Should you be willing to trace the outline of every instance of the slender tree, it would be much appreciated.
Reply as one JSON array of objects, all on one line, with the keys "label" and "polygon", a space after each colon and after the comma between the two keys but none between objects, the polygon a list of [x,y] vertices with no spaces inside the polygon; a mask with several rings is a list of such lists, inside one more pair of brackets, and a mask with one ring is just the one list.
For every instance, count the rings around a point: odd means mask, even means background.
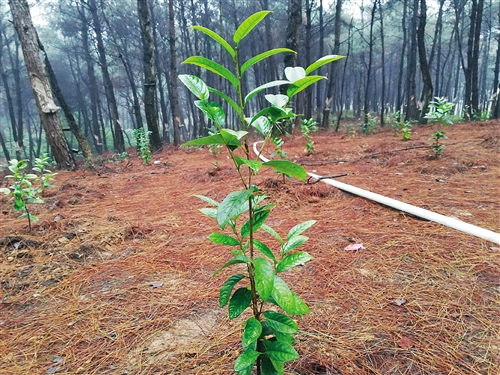
[{"label": "slender tree", "polygon": [[24,59],[40,116],[48,144],[50,147],[58,168],[63,169],[73,170],[77,168],[62,129],[58,113],[58,107],[54,104],[50,85],[45,74],[39,52],[38,39],[36,31],[33,25],[28,4],[26,0],[11,0],[9,3],[14,23],[23,51]]},{"label": "slender tree", "polygon": [[417,38],[419,61],[420,69],[422,74],[424,86],[424,99],[421,112],[420,111],[419,122],[422,123],[426,123],[427,120],[424,117],[427,112],[428,112],[428,108],[433,96],[433,88],[430,70],[426,55],[425,42],[425,32],[427,9],[426,0],[420,0],[420,11],[418,28],[417,33]]},{"label": "slender tree", "polygon": [[89,0],[88,3],[93,22],[93,28],[95,35],[97,46],[99,61],[104,83],[105,92],[113,125],[114,143],[114,148],[117,153],[121,153],[125,152],[125,146],[122,128],[119,119],[118,109],[113,86],[108,66],[104,43],[103,36],[96,0]]},{"label": "slender tree", "polygon": [[369,57],[366,78],[366,82],[364,100],[364,123],[368,125],[369,119],[369,100],[372,96],[369,94],[370,86],[372,79],[371,75],[373,59],[373,46],[374,44],[373,29],[377,5],[378,1],[374,1],[371,12],[370,22],[369,43]]},{"label": "slender tree", "polygon": [[143,47],[144,88],[144,97],[145,113],[149,131],[151,132],[151,144],[154,151],[158,150],[162,148],[162,143],[159,131],[159,126],[157,106],[157,78],[155,66],[155,47],[151,24],[150,8],[147,0],[137,0],[137,3]]},{"label": "slender tree", "polygon": [[173,0],[168,0],[169,16],[169,33],[170,61],[170,86],[169,91],[174,127],[174,145],[179,145],[181,141],[180,138],[180,113],[178,97],[177,80],[176,50],[175,35],[175,26],[174,7]]}]

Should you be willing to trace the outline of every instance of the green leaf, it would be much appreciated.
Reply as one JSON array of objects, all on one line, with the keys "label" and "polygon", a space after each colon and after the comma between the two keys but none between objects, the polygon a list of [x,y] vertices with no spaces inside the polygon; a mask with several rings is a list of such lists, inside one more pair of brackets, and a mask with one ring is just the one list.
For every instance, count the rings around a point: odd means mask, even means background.
[{"label": "green leaf", "polygon": [[213,208],[202,208],[198,210],[210,218],[216,219],[217,217],[217,209]]},{"label": "green leaf", "polygon": [[[267,218],[269,216],[270,212],[269,210],[263,210],[265,211],[261,211],[254,213],[253,218],[253,226],[252,228],[254,233],[260,228]],[[241,228],[241,233],[242,237],[248,237],[250,234],[250,220],[248,219]]]},{"label": "green leaf", "polygon": [[302,223],[298,224],[292,228],[290,230],[287,237],[288,241],[291,237],[302,234],[305,231],[311,227],[316,223],[316,220],[310,220]]},{"label": "green leaf", "polygon": [[269,57],[279,53],[295,53],[296,55],[296,52],[290,49],[286,48],[278,48],[270,50],[269,50],[254,57],[250,59],[241,66],[241,75],[243,75],[246,70],[257,63]]},{"label": "green leaf", "polygon": [[285,282],[279,277],[275,275],[274,278],[274,286],[271,295],[274,300],[277,304],[280,307],[286,312],[293,315],[296,311],[295,304],[295,298],[293,292],[289,288]]},{"label": "green leaf", "polygon": [[266,10],[267,11],[261,11],[253,14],[243,21],[234,33],[233,40],[236,44],[239,44],[241,40],[247,36],[250,31],[254,29],[257,25],[259,23],[271,12]]},{"label": "green leaf", "polygon": [[293,314],[294,315],[303,316],[304,314],[308,314],[311,312],[310,311],[306,303],[297,295],[293,292],[292,292],[294,300],[295,300],[295,310]]},{"label": "green leaf", "polygon": [[215,232],[208,236],[209,240],[216,244],[231,246],[237,246],[240,244],[238,240],[228,235],[223,234],[216,232]]},{"label": "green leaf", "polygon": [[226,79],[236,88],[238,87],[238,80],[234,74],[226,68],[218,63],[215,62],[202,56],[192,56],[188,58],[182,63],[186,64],[190,64],[202,67],[203,68],[221,76]]},{"label": "green leaf", "polygon": [[272,267],[270,263],[264,258],[256,258],[252,260],[254,266],[255,275],[255,287],[257,292],[263,301],[266,301],[270,296],[273,290],[274,280],[274,272]]},{"label": "green leaf", "polygon": [[[250,366],[239,371],[238,374],[239,375],[251,375],[253,370],[253,366],[254,368],[253,364],[252,366]],[[252,348],[252,350],[256,350],[254,349]]]},{"label": "green leaf", "polygon": [[272,127],[272,125],[268,118],[264,116],[261,116],[251,121],[251,126],[252,126],[260,133],[265,137],[268,136],[271,131]]},{"label": "green leaf", "polygon": [[266,100],[274,106],[279,108],[283,108],[289,101],[289,99],[287,95],[278,94],[276,95],[272,94],[269,94],[265,95]]},{"label": "green leaf", "polygon": [[262,375],[283,375],[284,371],[284,363],[279,361],[272,361],[269,357],[265,356],[262,357],[261,365]]},{"label": "green leaf", "polygon": [[320,76],[308,76],[301,79],[300,79],[289,86],[287,90],[287,94],[290,98],[302,91],[304,90],[311,85],[325,78],[326,77]]},{"label": "green leaf", "polygon": [[292,344],[296,341],[295,340],[290,334],[281,332],[274,332],[275,336],[278,341],[286,342],[287,343]]},{"label": "green leaf", "polygon": [[221,267],[214,272],[213,276],[215,276],[222,270],[230,266],[235,264],[248,263],[249,260],[248,257],[247,257],[243,255],[238,255],[226,263]]},{"label": "green leaf", "polygon": [[257,340],[260,336],[262,332],[262,326],[260,322],[254,317],[250,317],[246,322],[242,338],[243,345],[244,347],[248,347],[251,343]]},{"label": "green leaf", "polygon": [[238,282],[244,278],[244,274],[235,274],[228,278],[221,288],[220,290],[219,297],[219,304],[221,308],[225,307],[227,304],[229,300],[231,294],[234,287]]},{"label": "green leaf", "polygon": [[307,173],[305,169],[301,166],[287,160],[273,160],[263,163],[263,166],[267,166],[272,168],[278,172],[285,174],[289,176],[297,178],[303,181],[305,181],[307,177]]},{"label": "green leaf", "polygon": [[27,203],[32,204],[40,204],[44,203],[44,200],[43,200],[39,198],[31,198],[27,200]]},{"label": "green leaf", "polygon": [[281,244],[283,245],[284,243],[282,239],[276,231],[272,228],[266,224],[263,224],[262,227],[262,229],[278,240],[280,243]]},{"label": "green leaf", "polygon": [[252,188],[247,190],[237,191],[229,193],[223,201],[219,205],[217,217],[217,221],[222,230],[227,224],[235,214],[236,214],[240,211],[241,207],[249,198],[253,192]]},{"label": "green leaf", "polygon": [[245,288],[240,288],[235,291],[229,302],[228,313],[229,311],[229,318],[232,319],[237,318],[248,306],[249,308],[252,298],[252,293],[249,289]]},{"label": "green leaf", "polygon": [[269,357],[271,359],[276,361],[285,362],[291,361],[299,358],[299,355],[291,345],[285,342],[264,340],[264,345],[266,349],[266,353]]},{"label": "green leaf", "polygon": [[319,59],[315,62],[308,66],[305,71],[307,76],[308,75],[315,70],[327,64],[338,60],[344,58],[344,56],[336,55],[328,55]]},{"label": "green leaf", "polygon": [[214,122],[217,128],[220,129],[224,127],[225,121],[225,113],[223,109],[219,104],[215,102],[195,101],[194,103],[196,107],[200,109],[210,120]]},{"label": "green leaf", "polygon": [[227,50],[233,59],[234,60],[236,53],[234,50],[225,39],[223,39],[220,35],[213,31],[207,28],[200,26],[192,26],[193,29],[200,31],[204,33],[209,36],[217,42],[223,47]]},{"label": "green leaf", "polygon": [[269,82],[258,87],[252,90],[251,92],[247,94],[244,100],[244,102],[246,105],[248,101],[256,95],[264,90],[268,88],[274,87],[286,84],[289,84],[289,81],[285,80],[278,80],[270,82]]},{"label": "green leaf", "polygon": [[209,204],[214,206],[217,207],[219,206],[219,203],[216,201],[208,197],[202,195],[194,194],[192,195],[194,196]]},{"label": "green leaf", "polygon": [[298,327],[295,321],[289,317],[283,314],[269,310],[263,313],[266,319],[266,323],[275,331],[289,334],[298,332]]},{"label": "green leaf", "polygon": [[195,139],[187,142],[182,146],[194,146],[215,145],[225,145],[224,140],[220,134],[214,134],[216,135],[211,135],[206,137]]},{"label": "green leaf", "polygon": [[236,156],[235,155],[235,160],[239,168],[242,165],[246,165],[255,173],[253,174],[257,174],[261,167],[262,167],[262,163],[257,161],[251,160],[250,160]]},{"label": "green leaf", "polygon": [[276,265],[277,261],[274,255],[270,249],[263,243],[257,240],[253,240],[254,248],[255,248],[264,255],[271,259]]},{"label": "green leaf", "polygon": [[184,85],[188,88],[190,92],[194,94],[197,98],[201,100],[208,101],[209,97],[209,93],[207,85],[199,77],[192,75],[187,75],[183,74],[178,77]]},{"label": "green leaf", "polygon": [[261,353],[256,351],[252,349],[247,349],[237,358],[234,364],[234,370],[238,372],[240,372],[244,370],[249,367],[253,367],[255,362]]},{"label": "green leaf", "polygon": [[277,119],[289,117],[289,115],[286,111],[281,108],[275,106],[271,106],[265,108],[260,111],[254,116],[252,118],[249,125],[253,125],[254,122],[258,120],[263,116],[269,115],[273,120],[277,120]]},{"label": "green leaf", "polygon": [[308,240],[308,237],[300,235],[298,235],[293,237],[284,244],[282,250],[282,254],[285,254],[291,251],[300,246]]},{"label": "green leaf", "polygon": [[297,81],[306,77],[306,73],[304,69],[301,67],[288,67],[286,68],[285,69],[285,75],[291,85]]},{"label": "green leaf", "polygon": [[304,252],[298,252],[296,253],[290,254],[283,258],[278,264],[276,270],[277,273],[279,273],[292,268],[298,265],[302,265],[304,264],[308,261],[312,259],[312,258],[308,253]]},{"label": "green leaf", "polygon": [[9,194],[11,193],[11,190],[8,188],[0,188],[0,193]]},{"label": "green leaf", "polygon": [[228,103],[230,104],[237,114],[240,114],[241,110],[236,102],[228,96],[222,92],[213,88],[209,88],[208,91],[217,95],[223,99]]}]

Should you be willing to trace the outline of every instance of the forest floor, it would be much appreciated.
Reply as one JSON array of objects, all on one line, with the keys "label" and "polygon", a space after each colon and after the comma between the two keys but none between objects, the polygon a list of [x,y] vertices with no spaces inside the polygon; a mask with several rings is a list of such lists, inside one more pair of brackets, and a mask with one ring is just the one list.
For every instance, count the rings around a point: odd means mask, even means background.
[{"label": "forest floor", "polygon": [[[206,240],[217,224],[197,211],[205,205],[192,194],[202,194],[221,201],[229,191],[240,189],[237,177],[225,154],[214,156],[204,149],[165,147],[148,166],[135,156],[115,162],[111,154],[98,159],[98,173],[89,171],[61,172],[55,177],[55,187],[45,192],[45,204],[31,206],[40,219],[29,233],[27,223],[0,198],[2,209],[0,224],[0,374],[231,374],[234,359],[240,354],[241,320],[230,321],[225,310],[218,308],[218,290],[230,273],[223,272],[214,278],[212,273],[231,257],[228,251]],[[284,235],[294,224],[313,219],[319,221],[305,233],[310,239],[303,248],[313,256],[313,260],[283,276],[309,305],[312,314],[297,319],[300,330],[295,344],[301,358],[286,365],[286,374],[338,374],[347,375],[382,374],[465,374],[500,375],[500,245],[389,208],[320,183],[305,184],[295,180],[283,183],[278,175],[270,171],[257,176],[255,183],[277,204],[267,223]],[[435,124],[413,128],[413,139],[405,142],[388,130],[369,136],[327,132],[312,133],[316,151],[307,157],[304,152],[305,140],[298,134],[284,141],[288,158],[323,176],[347,173],[340,181],[500,233],[500,122],[459,123],[447,129],[443,157],[431,160],[428,137],[436,130]],[[346,246],[361,242],[366,250],[346,251]]]}]

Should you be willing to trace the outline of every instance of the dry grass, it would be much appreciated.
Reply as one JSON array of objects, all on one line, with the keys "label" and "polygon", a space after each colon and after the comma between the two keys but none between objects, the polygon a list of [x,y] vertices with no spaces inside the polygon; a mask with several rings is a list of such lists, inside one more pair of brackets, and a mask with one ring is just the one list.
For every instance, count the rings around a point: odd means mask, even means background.
[{"label": "dry grass", "polygon": [[[41,219],[31,234],[11,210],[5,208],[0,226],[2,237],[0,283],[0,374],[60,374],[230,374],[233,360],[239,355],[240,321],[229,321],[225,312],[218,308],[218,288],[229,274],[212,279],[211,274],[230,256],[204,239],[215,229],[214,224],[196,211],[204,205],[191,195],[197,193],[220,199],[238,186],[224,154],[219,156],[220,170],[213,170],[214,157],[205,150],[191,152],[168,149],[155,157],[164,161],[161,165],[143,166],[140,160],[106,163],[100,175],[83,172],[59,174],[56,181],[57,189],[46,200],[47,204],[34,208]],[[315,219],[319,222],[306,233],[311,238],[306,247],[314,261],[289,273],[286,278],[310,306],[312,314],[298,320],[301,331],[297,336],[297,348],[302,358],[288,365],[286,374],[427,374],[469,374],[496,375],[500,373],[500,260],[499,246],[318,184],[281,183],[276,174],[264,173],[256,183],[278,204],[268,222],[283,234],[299,221]],[[408,145],[388,133],[353,139],[332,134],[312,134],[317,150],[311,157],[302,156],[303,141],[298,137],[286,143],[287,154],[325,175],[350,173],[340,180],[499,232],[498,183],[500,169],[497,122],[479,126],[462,124],[446,130],[451,142],[441,160],[429,160],[426,148],[390,153]],[[423,145],[433,128],[425,126],[414,135],[413,145]],[[367,250],[347,252],[344,247],[353,242],[363,243]]]}]

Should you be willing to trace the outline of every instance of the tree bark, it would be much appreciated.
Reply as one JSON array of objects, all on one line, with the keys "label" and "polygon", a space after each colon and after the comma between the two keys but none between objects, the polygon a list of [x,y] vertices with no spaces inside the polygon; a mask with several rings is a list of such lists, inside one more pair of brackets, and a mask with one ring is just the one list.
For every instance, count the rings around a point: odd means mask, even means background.
[{"label": "tree bark", "polygon": [[155,65],[155,45],[152,32],[150,8],[147,0],[137,0],[138,11],[141,31],[141,37],[143,45],[144,90],[144,102],[146,119],[151,136],[151,144],[154,151],[162,149],[162,142],[159,131],[159,126],[157,106],[157,77]]},{"label": "tree bark", "polygon": [[44,130],[58,169],[75,170],[77,167],[73,159],[63,132],[58,114],[58,109],[53,100],[50,85],[44,71],[42,62],[40,58],[36,31],[33,25],[28,5],[26,0],[11,0],[9,3],[13,18],[14,25],[16,29],[22,48],[25,62],[42,124]]}]

